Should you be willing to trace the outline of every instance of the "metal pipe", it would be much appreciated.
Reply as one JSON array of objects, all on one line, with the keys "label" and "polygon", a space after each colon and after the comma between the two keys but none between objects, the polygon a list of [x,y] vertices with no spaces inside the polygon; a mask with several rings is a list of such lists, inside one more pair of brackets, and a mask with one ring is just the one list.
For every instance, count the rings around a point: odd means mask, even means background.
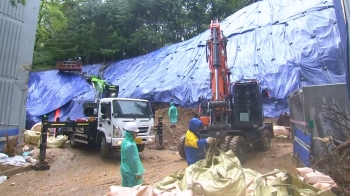
[{"label": "metal pipe", "polygon": [[220,49],[219,44],[220,44],[218,40],[218,30],[215,26],[213,29],[213,39],[212,37],[213,45],[213,63],[215,78],[215,100],[218,101],[219,99],[219,75],[218,70],[221,64],[220,61]]},{"label": "metal pipe", "polygon": [[45,161],[46,157],[47,141],[47,132],[48,128],[47,127],[48,119],[46,115],[42,118],[42,123],[41,136],[41,140],[39,148],[40,150],[39,157],[39,161]]},{"label": "metal pipe", "polygon": [[218,69],[216,68],[214,69],[215,75],[215,100],[218,101],[219,99],[219,86],[218,81],[219,83],[218,76],[219,78]]},{"label": "metal pipe", "polygon": [[163,125],[162,123],[163,119],[160,115],[158,118],[158,120],[157,133],[159,141],[159,145],[162,146],[163,144]]}]

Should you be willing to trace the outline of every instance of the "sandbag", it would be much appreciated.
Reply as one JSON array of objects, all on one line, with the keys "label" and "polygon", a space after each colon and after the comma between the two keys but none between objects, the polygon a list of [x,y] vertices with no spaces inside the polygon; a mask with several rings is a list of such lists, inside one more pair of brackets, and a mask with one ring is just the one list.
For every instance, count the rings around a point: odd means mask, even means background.
[{"label": "sandbag", "polygon": [[[251,169],[242,168],[238,160],[231,151],[225,153],[219,150],[220,154],[213,159],[213,164],[208,169],[206,166],[208,160],[202,160],[186,168],[166,177],[161,181],[153,184],[153,188],[167,191],[178,192],[189,189],[193,191],[193,194],[198,195],[212,196],[219,195],[235,195],[258,196],[264,196],[268,195],[279,196],[285,195],[302,196],[336,196],[329,190],[325,190],[330,187],[324,182],[322,182],[311,185],[298,178],[290,173],[278,170],[273,171],[263,175]],[[304,178],[313,176],[311,174],[307,175],[313,169],[305,168],[301,168],[300,171],[297,167],[298,174],[303,174]],[[330,179],[323,177],[324,181]],[[316,171],[315,174],[322,174]]]},{"label": "sandbag", "polygon": [[[38,123],[37,123],[34,125],[33,126],[31,129],[31,131],[40,132],[41,134],[42,130],[42,123],[40,122]],[[48,134],[50,135],[54,135],[51,133],[53,133],[55,128],[49,128],[48,131],[49,131]]]},{"label": "sandbag", "polygon": [[307,167],[302,167],[304,168],[296,168],[294,169],[297,173],[300,180],[314,187],[323,191],[324,190],[328,190],[335,186],[336,186],[336,184],[332,178],[320,172]]},{"label": "sandbag", "polygon": [[113,186],[109,187],[109,188],[107,192],[104,196],[152,196],[195,196],[191,190],[187,190],[178,192],[170,192],[158,190],[149,185],[139,185],[131,188],[127,187]]},{"label": "sandbag", "polygon": [[251,195],[257,196],[274,195],[288,195],[288,191],[286,187],[280,186],[274,186],[276,185],[285,184],[285,179],[286,181],[287,177],[283,172],[276,170],[269,173],[262,175],[260,175],[256,177],[253,189],[253,193]]},{"label": "sandbag", "polygon": [[54,136],[50,137],[48,137],[47,143],[47,147],[50,148],[59,148],[63,147],[66,142],[68,139],[68,137],[64,135],[59,135],[55,138]]},{"label": "sandbag", "polygon": [[29,144],[30,143],[31,135],[29,132],[33,132],[29,130],[25,130],[24,135],[24,142]]},{"label": "sandbag", "polygon": [[36,145],[39,142],[41,133],[39,132],[28,130],[26,130],[24,134],[24,141],[28,144]]},{"label": "sandbag", "polygon": [[[310,185],[302,181],[297,177],[289,173],[277,170],[260,176],[255,179],[255,184],[253,189],[254,191],[250,195],[252,196],[279,195],[307,196],[336,196],[331,191],[327,190],[324,191]],[[269,181],[267,178],[272,176],[274,179]]]},{"label": "sandbag", "polygon": [[41,132],[42,127],[42,123],[40,122],[38,123],[37,123],[34,125],[33,126],[31,129],[31,131],[40,132]]},{"label": "sandbag", "polygon": [[[220,152],[218,156],[213,156],[211,160],[201,160],[183,170],[183,178],[182,176],[182,172],[178,172],[159,182],[153,184],[153,187],[160,190],[182,191],[191,189],[195,195],[218,196],[245,196],[247,188],[246,187],[246,182],[243,169],[238,159],[231,150],[226,153],[217,148],[215,149]],[[207,167],[207,162],[211,162],[212,163],[210,167]]]},{"label": "sandbag", "polygon": [[[47,148],[62,148],[68,139],[68,137],[64,135],[59,135],[55,138],[54,136],[48,136],[47,139],[47,145],[46,143]],[[40,139],[37,144],[38,146],[39,147],[40,147],[41,139]]]},{"label": "sandbag", "polygon": [[290,138],[290,133],[289,129],[285,128],[287,127],[274,125],[273,127],[274,135],[277,138]]}]

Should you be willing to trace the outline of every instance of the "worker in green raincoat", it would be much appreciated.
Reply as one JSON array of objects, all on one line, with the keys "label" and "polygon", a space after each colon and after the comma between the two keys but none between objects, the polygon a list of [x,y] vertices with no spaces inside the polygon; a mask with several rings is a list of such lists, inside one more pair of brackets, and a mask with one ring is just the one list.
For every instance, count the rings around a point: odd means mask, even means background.
[{"label": "worker in green raincoat", "polygon": [[124,139],[121,146],[121,163],[120,170],[122,178],[122,186],[125,187],[133,187],[137,185],[139,185],[143,183],[143,177],[142,177],[145,171],[141,161],[139,155],[138,149],[135,142],[135,138],[136,138],[139,131],[139,130],[136,123],[134,122],[129,122],[125,125],[124,130]]},{"label": "worker in green raincoat", "polygon": [[178,112],[176,107],[175,107],[173,102],[170,102],[170,107],[168,111],[168,115],[170,120],[170,125],[171,123],[170,127],[176,127],[177,120],[178,116]]}]

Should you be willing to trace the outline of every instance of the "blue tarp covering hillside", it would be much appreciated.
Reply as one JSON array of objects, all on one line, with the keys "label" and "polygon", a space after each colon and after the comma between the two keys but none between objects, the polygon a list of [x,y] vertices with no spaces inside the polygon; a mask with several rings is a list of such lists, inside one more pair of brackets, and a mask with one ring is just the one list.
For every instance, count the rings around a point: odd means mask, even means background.
[{"label": "blue tarp covering hillside", "polygon": [[[272,98],[264,100],[264,110],[265,116],[274,117],[287,110],[287,97],[288,93],[302,86],[329,84],[345,82],[343,50],[340,46],[340,37],[332,1],[316,0],[267,0],[260,1],[242,9],[221,22],[221,27],[224,33],[228,38],[228,64],[233,74],[231,81],[252,78],[258,79],[262,88],[269,88]],[[108,67],[104,73],[104,77],[107,81],[120,86],[120,97],[144,98],[148,99],[153,92],[156,102],[169,102],[173,97],[176,104],[187,106],[187,99],[190,99],[191,106],[196,106],[199,95],[210,98],[211,92],[209,88],[209,70],[205,55],[205,43],[209,36],[209,30],[192,39],[166,47],[146,55],[117,62]],[[27,105],[27,119],[32,123],[38,121],[38,117],[52,112],[56,109],[61,107],[61,118],[71,117],[72,119],[83,116],[82,104],[85,100],[93,101],[93,89],[81,77],[70,74],[63,74],[56,71],[41,72],[31,73],[29,83],[29,95]],[[84,69],[92,74],[97,74],[100,65],[88,65]]]},{"label": "blue tarp covering hillside", "polygon": [[[340,33],[341,42],[341,46],[344,51],[344,63],[345,67],[346,79],[347,86],[349,98],[350,98],[350,73],[349,56],[350,52],[349,48],[350,42],[349,38],[350,26],[348,25],[350,21],[350,16],[349,18],[350,10],[350,1],[334,0],[334,7],[336,15],[338,26]],[[345,19],[344,16],[348,16]]]}]

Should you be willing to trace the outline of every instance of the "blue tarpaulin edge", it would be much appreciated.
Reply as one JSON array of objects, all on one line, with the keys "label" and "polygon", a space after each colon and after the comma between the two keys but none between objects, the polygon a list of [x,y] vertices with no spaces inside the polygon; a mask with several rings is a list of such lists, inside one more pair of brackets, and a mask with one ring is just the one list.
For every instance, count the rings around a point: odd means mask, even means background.
[{"label": "blue tarpaulin edge", "polygon": [[[336,15],[338,26],[340,32],[341,44],[342,49],[344,52],[344,63],[345,67],[346,79],[347,86],[349,98],[350,98],[350,75],[349,60],[350,52],[349,47],[350,41],[348,35],[350,29],[348,24],[350,21],[349,17],[350,13],[350,2],[348,1],[338,0],[334,0],[334,7]],[[347,16],[345,19],[345,15]]]}]

